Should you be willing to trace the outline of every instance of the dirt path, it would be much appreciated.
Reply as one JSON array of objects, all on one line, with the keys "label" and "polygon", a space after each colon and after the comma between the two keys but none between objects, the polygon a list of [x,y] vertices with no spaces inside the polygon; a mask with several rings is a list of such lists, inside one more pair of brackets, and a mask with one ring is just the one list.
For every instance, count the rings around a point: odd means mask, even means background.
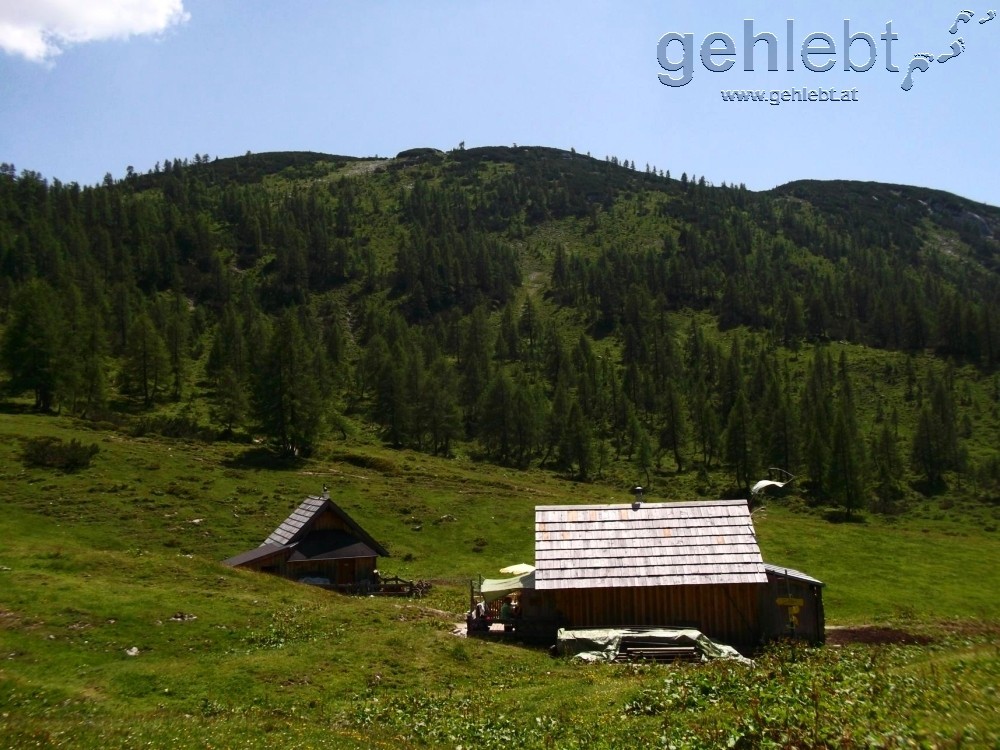
[{"label": "dirt path", "polygon": [[826,628],[826,645],[875,644],[924,645],[931,643],[933,639],[925,635],[914,634],[897,628],[874,625],[863,625],[859,626],[831,626]]}]

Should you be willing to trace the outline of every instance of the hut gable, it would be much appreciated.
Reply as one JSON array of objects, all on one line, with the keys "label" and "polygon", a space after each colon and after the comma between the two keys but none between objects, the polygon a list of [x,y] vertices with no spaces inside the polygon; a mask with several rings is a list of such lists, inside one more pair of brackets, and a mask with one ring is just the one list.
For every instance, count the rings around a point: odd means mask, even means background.
[{"label": "hut gable", "polygon": [[669,503],[642,503],[615,505],[537,506],[535,519],[536,585],[537,590],[616,588],[766,583],[768,579],[753,529],[748,506],[745,500]]},{"label": "hut gable", "polygon": [[[327,497],[309,496],[265,539],[261,546],[271,545],[284,546],[309,546],[316,547],[319,539],[325,536],[329,542],[346,541],[351,537],[370,548],[372,555],[388,556],[388,552],[366,532],[343,510]],[[310,545],[301,545],[307,538],[314,543]],[[322,532],[341,532],[339,535]]]}]

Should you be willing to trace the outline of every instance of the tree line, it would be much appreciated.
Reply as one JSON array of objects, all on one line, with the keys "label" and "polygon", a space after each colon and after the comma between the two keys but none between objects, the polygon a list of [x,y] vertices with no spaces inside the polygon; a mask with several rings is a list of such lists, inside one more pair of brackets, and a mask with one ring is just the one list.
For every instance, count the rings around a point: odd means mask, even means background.
[{"label": "tree line", "polygon": [[[810,201],[665,176],[561,152],[475,149],[394,162],[364,178],[338,175],[345,163],[298,155],[261,177],[256,160],[165,160],[163,169],[91,187],[48,182],[35,173],[0,169],[0,309],[3,317],[2,356],[8,394],[32,393],[37,410],[64,409],[95,420],[185,403],[222,438],[263,434],[282,454],[307,455],[325,435],[372,423],[389,445],[449,455],[460,445],[484,459],[519,468],[537,464],[587,481],[623,465],[638,478],[673,472],[724,473],[732,491],[744,493],[769,465],[800,474],[810,494],[852,512],[865,506],[889,510],[914,480],[930,492],[954,472],[997,483],[998,462],[970,457],[968,446],[978,439],[955,372],[964,365],[993,380],[998,355],[996,247],[949,212],[934,232],[964,241],[969,257],[931,252],[925,218],[895,207],[881,223],[870,212],[835,206],[809,185]],[[846,349],[831,340],[900,352],[883,360],[883,384],[864,383],[862,399]]]}]

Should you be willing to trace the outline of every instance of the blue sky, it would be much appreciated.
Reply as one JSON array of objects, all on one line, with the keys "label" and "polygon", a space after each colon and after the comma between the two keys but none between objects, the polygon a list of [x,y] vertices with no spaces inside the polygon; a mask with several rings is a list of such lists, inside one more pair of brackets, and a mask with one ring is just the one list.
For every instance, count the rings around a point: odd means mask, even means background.
[{"label": "blue sky", "polygon": [[[417,146],[542,145],[612,156],[671,171],[763,189],[802,178],[879,180],[941,189],[1000,206],[997,84],[1000,19],[987,20],[1000,1],[820,2],[793,0],[702,2],[375,2],[224,0],[88,0],[85,4],[46,0],[0,0],[0,160],[65,182],[96,183],[108,172],[122,178],[128,165],[144,172],[166,158],[239,155],[248,151],[309,150],[358,156],[386,156]],[[691,83],[669,87],[658,80],[657,42],[666,33],[693,34]],[[721,90],[783,90],[803,88],[858,92],[852,102],[724,102]],[[876,40],[876,63],[866,72],[843,71],[843,22]],[[706,35],[727,33],[736,47],[731,70],[712,73],[697,54]],[[804,38],[814,32],[830,34],[838,48],[835,55],[808,59],[837,63],[830,72],[809,72],[799,56]],[[766,42],[756,44],[753,73],[743,70],[744,19],[754,19],[754,32],[774,33],[780,70],[768,72]],[[899,88],[916,52],[932,55],[926,72],[916,71],[911,91]],[[890,47],[898,73],[885,70],[885,43],[879,39],[888,20],[898,38]],[[861,67],[871,54],[861,38],[852,45],[852,60]],[[793,19],[793,71],[786,71],[787,19]],[[674,41],[665,51],[669,62],[683,59],[684,45]],[[975,14],[952,35],[948,30],[963,9]],[[938,63],[959,37],[965,45],[960,54]]]}]

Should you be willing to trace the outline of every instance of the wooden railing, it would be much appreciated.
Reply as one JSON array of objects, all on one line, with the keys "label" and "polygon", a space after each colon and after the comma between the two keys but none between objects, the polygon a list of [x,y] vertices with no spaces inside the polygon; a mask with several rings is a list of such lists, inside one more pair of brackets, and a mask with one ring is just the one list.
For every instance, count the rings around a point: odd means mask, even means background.
[{"label": "wooden railing", "polygon": [[397,576],[383,578],[378,581],[363,581],[359,583],[347,583],[311,584],[327,590],[346,594],[411,597],[421,598],[430,590],[431,584],[426,581],[414,581],[403,579]]}]

